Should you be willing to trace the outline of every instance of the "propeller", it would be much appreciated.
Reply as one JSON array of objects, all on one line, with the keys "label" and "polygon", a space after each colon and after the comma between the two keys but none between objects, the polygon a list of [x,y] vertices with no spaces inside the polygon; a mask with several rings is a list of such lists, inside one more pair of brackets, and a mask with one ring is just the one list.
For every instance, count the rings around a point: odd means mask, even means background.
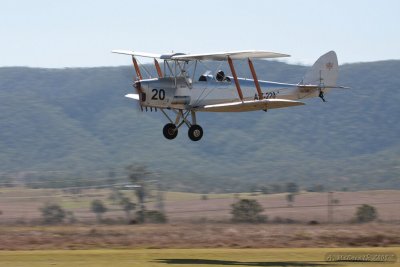
[{"label": "propeller", "polygon": [[[137,61],[134,56],[132,56],[132,60],[136,74],[136,78],[133,84],[133,86],[136,90],[138,97],[137,106],[138,104],[138,109],[143,112],[145,109],[146,113],[148,111],[148,107],[143,107],[143,104],[146,100],[146,95],[143,89],[142,90],[141,80],[143,80],[143,78]],[[162,75],[161,70],[157,61],[155,60],[157,71],[160,77],[162,77]],[[150,111],[154,111],[152,107],[150,107]],[[157,108],[153,108],[156,110],[157,112]]]},{"label": "propeller", "polygon": [[136,75],[136,78],[134,83],[133,86],[136,90],[136,91],[139,96],[139,98],[137,102],[137,106],[138,110],[142,111],[143,113],[143,109],[142,102],[146,100],[142,98],[144,97],[144,96],[140,81],[141,80],[143,79],[140,70],[140,68],[134,56],[132,56],[132,63],[133,63]]},{"label": "propeller", "polygon": [[142,91],[140,80],[138,80],[134,82],[133,86],[136,90],[136,91],[139,96],[139,98],[137,102],[136,100],[138,110],[142,111],[143,113],[143,109],[142,102],[146,100],[142,98],[146,97],[145,96],[143,93],[143,89]]}]

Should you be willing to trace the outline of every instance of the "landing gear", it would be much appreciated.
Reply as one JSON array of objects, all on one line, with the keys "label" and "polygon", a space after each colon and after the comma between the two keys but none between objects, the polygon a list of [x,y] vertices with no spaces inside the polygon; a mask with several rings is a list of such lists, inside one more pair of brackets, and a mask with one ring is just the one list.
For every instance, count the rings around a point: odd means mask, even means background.
[{"label": "landing gear", "polygon": [[191,140],[194,141],[198,141],[202,138],[203,134],[203,130],[201,126],[197,125],[193,125],[189,128],[188,133],[188,135]]},{"label": "landing gear", "polygon": [[324,92],[321,90],[320,89],[319,98],[321,98],[323,102],[327,102],[324,97]]},{"label": "landing gear", "polygon": [[163,133],[164,137],[170,140],[175,139],[178,134],[178,130],[174,124],[170,123],[169,123],[165,125],[163,129]]},{"label": "landing gear", "polygon": [[[175,139],[178,134],[178,130],[181,126],[185,124],[189,129],[188,134],[189,138],[193,141],[198,141],[202,138],[203,134],[203,130],[196,122],[196,115],[195,111],[189,110],[185,111],[181,109],[177,110],[175,109],[171,109],[176,115],[175,121],[172,120],[164,110],[165,109],[160,109],[170,122],[170,123],[166,124],[163,129],[163,133],[164,137],[170,140]],[[188,119],[189,115],[191,115],[191,121]]]}]

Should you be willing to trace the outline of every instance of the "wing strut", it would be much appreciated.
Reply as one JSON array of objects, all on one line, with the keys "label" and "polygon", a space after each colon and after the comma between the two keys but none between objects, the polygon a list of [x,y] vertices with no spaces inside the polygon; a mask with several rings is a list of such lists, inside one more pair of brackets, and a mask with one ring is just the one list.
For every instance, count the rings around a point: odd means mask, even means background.
[{"label": "wing strut", "polygon": [[139,66],[134,56],[132,56],[132,62],[133,62],[137,77],[140,79],[138,80],[142,80],[142,77]]},{"label": "wing strut", "polygon": [[238,93],[239,97],[242,102],[244,102],[243,97],[242,91],[240,87],[240,86],[233,63],[231,58],[230,57],[229,55],[228,58],[227,56],[228,60],[228,61],[235,83]]},{"label": "wing strut", "polygon": [[154,63],[158,74],[159,78],[163,78],[163,75],[158,61],[154,58]]},{"label": "wing strut", "polygon": [[258,79],[252,62],[249,57],[248,60],[249,67],[251,71],[255,85],[257,90],[258,96],[260,100],[263,99],[263,94],[261,90],[260,85],[258,81]]}]

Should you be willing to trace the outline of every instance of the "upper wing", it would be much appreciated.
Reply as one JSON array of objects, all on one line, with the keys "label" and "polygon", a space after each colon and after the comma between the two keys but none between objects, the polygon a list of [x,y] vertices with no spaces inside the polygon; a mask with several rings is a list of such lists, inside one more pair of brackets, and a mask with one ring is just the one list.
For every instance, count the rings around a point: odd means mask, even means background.
[{"label": "upper wing", "polygon": [[240,102],[236,102],[220,104],[208,105],[201,107],[197,108],[196,111],[213,112],[242,112],[249,111],[264,110],[280,108],[304,105],[306,105],[302,102],[283,99],[264,99],[262,100],[255,100]]},{"label": "upper wing", "polygon": [[222,61],[227,60],[228,55],[232,59],[260,58],[269,58],[290,57],[286,54],[277,53],[273,52],[250,50],[243,51],[223,52],[218,53],[198,54],[189,54],[187,55],[182,53],[164,54],[156,54],[152,53],[140,52],[125,50],[112,50],[113,53],[129,55],[134,56],[144,57],[165,59],[186,61],[195,60],[211,60]]},{"label": "upper wing", "polygon": [[181,55],[175,55],[171,57],[171,59],[180,60],[212,60],[221,61],[226,60],[228,56],[232,59],[236,59],[257,58],[272,58],[285,57],[289,57],[290,55],[272,52],[262,51],[250,50],[246,50],[244,51],[221,52],[219,53],[197,54]]}]

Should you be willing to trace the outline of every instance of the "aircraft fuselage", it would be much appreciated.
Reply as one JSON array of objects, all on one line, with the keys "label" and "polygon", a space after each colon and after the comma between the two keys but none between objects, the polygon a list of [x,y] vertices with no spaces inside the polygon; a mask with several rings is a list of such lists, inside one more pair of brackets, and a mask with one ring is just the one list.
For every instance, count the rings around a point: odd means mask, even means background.
[{"label": "aircraft fuselage", "polygon": [[[240,101],[236,87],[232,77],[228,77],[228,81],[218,81],[208,76],[206,81],[197,81],[192,83],[189,79],[181,77],[179,78],[168,77],[166,78],[145,79],[140,81],[142,93],[141,98],[142,106],[149,107],[187,109],[194,108],[201,106],[224,103],[228,103]],[[265,99],[276,98],[282,99],[295,100],[317,96],[316,90],[310,91],[301,90],[296,84],[281,83],[259,80],[261,90]],[[260,99],[255,88],[254,81],[250,79],[239,78],[238,80],[243,94],[244,100],[249,100]]]}]

